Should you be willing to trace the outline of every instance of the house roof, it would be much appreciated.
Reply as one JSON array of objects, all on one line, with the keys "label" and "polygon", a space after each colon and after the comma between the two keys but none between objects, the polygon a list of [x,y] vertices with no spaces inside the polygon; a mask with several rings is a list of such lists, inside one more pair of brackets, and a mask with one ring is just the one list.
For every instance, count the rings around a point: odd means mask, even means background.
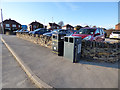
[{"label": "house roof", "polygon": [[60,27],[58,24],[54,23],[49,23],[50,26],[53,26],[51,25]]},{"label": "house roof", "polygon": [[44,25],[36,21],[32,22],[28,25]]},{"label": "house roof", "polygon": [[119,25],[120,25],[120,23],[116,24]]},{"label": "house roof", "polygon": [[74,28],[74,27],[68,24],[62,27],[70,27]]},{"label": "house roof", "polygon": [[22,25],[14,20],[8,19],[7,19],[3,21],[3,24],[15,24]]}]

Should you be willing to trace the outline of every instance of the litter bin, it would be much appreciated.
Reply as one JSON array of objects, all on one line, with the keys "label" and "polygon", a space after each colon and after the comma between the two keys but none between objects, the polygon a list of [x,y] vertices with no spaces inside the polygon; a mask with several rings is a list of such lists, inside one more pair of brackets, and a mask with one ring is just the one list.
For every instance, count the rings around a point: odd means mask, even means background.
[{"label": "litter bin", "polygon": [[64,39],[64,57],[73,62],[73,63],[77,63],[76,62],[80,61],[81,53],[81,39],[82,41],[81,37],[71,36],[65,36]]},{"label": "litter bin", "polygon": [[53,34],[52,37],[52,52],[58,55],[59,56],[63,56],[64,46],[64,36],[67,34]]}]

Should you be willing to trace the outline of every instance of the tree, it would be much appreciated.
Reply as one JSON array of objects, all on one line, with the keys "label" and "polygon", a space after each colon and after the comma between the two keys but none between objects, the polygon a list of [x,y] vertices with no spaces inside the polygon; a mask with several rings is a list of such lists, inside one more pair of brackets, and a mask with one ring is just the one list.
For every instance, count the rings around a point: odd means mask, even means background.
[{"label": "tree", "polygon": [[79,25],[78,25],[74,28],[77,30],[81,29],[83,27]]},{"label": "tree", "polygon": [[89,27],[87,24],[85,27]]},{"label": "tree", "polygon": [[61,21],[57,24],[62,27],[63,25],[64,27],[64,23],[65,22]]},{"label": "tree", "polygon": [[96,26],[93,26],[93,28],[96,28]]}]

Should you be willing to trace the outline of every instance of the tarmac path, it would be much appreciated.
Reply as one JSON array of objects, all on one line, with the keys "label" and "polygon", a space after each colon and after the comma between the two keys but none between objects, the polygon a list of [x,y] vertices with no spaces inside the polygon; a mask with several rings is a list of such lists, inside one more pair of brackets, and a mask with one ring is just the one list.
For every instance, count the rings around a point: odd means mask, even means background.
[{"label": "tarmac path", "polygon": [[2,42],[2,88],[36,88],[34,84],[31,82],[25,73],[19,65],[12,55],[8,50]]}]

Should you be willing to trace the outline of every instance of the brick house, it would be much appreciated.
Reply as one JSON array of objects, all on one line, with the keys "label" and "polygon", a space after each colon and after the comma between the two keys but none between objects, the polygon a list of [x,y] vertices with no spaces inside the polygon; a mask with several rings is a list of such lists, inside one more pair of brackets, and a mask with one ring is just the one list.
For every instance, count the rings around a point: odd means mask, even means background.
[{"label": "brick house", "polygon": [[61,29],[61,26],[57,25],[59,24],[54,23],[50,23],[47,25],[47,29],[53,30],[54,29]]},{"label": "brick house", "polygon": [[[6,31],[14,31],[20,29],[21,29],[21,24],[15,21],[16,20],[7,19],[3,21],[3,25],[4,33],[6,33]],[[2,24],[1,22],[0,25],[0,29],[2,25]]]},{"label": "brick house", "polygon": [[116,26],[115,24],[115,29],[118,30],[120,30],[120,24],[119,22]]},{"label": "brick house", "polygon": [[63,25],[62,29],[70,30],[74,30],[74,27],[68,24],[64,26]]},{"label": "brick house", "polygon": [[45,27],[44,26],[44,25],[36,21],[35,22],[31,22],[28,26],[28,31],[34,31],[36,29]]}]

